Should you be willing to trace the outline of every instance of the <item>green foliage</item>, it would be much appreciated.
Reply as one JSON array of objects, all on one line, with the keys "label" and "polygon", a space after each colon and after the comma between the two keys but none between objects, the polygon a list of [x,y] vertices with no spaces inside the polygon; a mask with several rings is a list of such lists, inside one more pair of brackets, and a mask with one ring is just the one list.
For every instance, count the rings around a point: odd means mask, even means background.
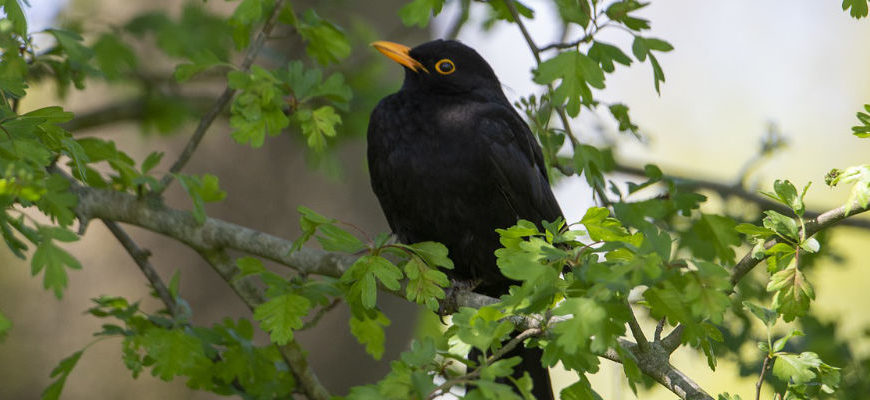
[{"label": "green foliage", "polygon": [[303,327],[302,317],[306,315],[311,305],[309,300],[304,297],[291,293],[287,293],[270,299],[256,308],[254,315],[254,319],[260,321],[264,330],[270,333],[271,341],[280,345],[283,345],[293,339],[293,330]]},{"label": "green foliage", "polygon": [[870,204],[870,164],[866,164],[842,169],[832,169],[826,176],[826,185],[833,187],[840,183],[849,184],[853,184],[852,189],[845,205],[845,213],[848,215],[856,203],[864,209]]},{"label": "green foliage", "polygon": [[[218,178],[210,174],[204,174],[201,178],[195,176],[180,174],[175,175],[179,180],[179,182],[191,198],[193,205],[193,216],[197,222],[201,224],[205,222],[206,216],[204,207],[205,203],[222,201],[226,196],[226,192],[220,189],[218,183]],[[144,170],[147,165],[143,165]]]},{"label": "green foliage", "polygon": [[535,82],[542,84],[550,84],[557,80],[561,81],[554,91],[553,100],[562,105],[567,99],[567,114],[574,117],[579,114],[581,105],[590,107],[594,100],[590,86],[599,89],[604,89],[604,73],[598,63],[590,57],[579,52],[569,51],[560,54],[542,63],[535,72]]},{"label": "green foliage", "polygon": [[867,17],[868,13],[868,0],[843,0],[842,5],[842,10],[848,10],[851,16],[857,19]]},{"label": "green foliage", "polygon": [[2,344],[13,325],[11,320],[6,317],[1,311],[0,314],[0,344]]},{"label": "green foliage", "polygon": [[[852,127],[853,134],[860,138],[866,138],[870,137],[870,113],[870,104],[865,104],[864,108],[867,112],[859,112],[856,114],[858,118],[862,125],[859,125]],[[867,11],[866,8],[866,2],[865,4],[864,15],[866,16]]]},{"label": "green foliage", "polygon": [[[432,382],[434,373],[465,386],[468,399],[530,399],[531,378],[500,380],[511,375],[520,360],[490,357],[515,333],[521,318],[543,319],[542,332],[517,345],[544,349],[543,365],[561,364],[576,373],[576,381],[559,393],[563,399],[600,399],[585,376],[598,370],[600,353],[613,350],[619,355],[631,387],[644,382],[636,356],[618,341],[633,312],[684,327],[682,341],[704,352],[712,369],[718,357],[734,356],[755,376],[759,365],[747,366],[740,346],[752,337],[750,329],[733,336],[732,326],[747,326],[753,314],[767,327],[767,340],[758,340],[763,356],[773,361],[773,378],[786,399],[814,398],[848,386],[843,398],[865,395],[867,369],[837,337],[836,330],[814,321],[810,307],[815,292],[806,278],[814,256],[826,254],[825,241],[805,235],[807,184],[800,192],[789,180],[775,180],[768,196],[794,213],[766,210],[729,215],[730,208],[712,205],[688,183],[673,180],[652,164],[645,167],[641,179],[618,186],[603,175],[616,169],[613,149],[594,146],[553,125],[555,113],[577,117],[583,109],[612,120],[619,131],[641,136],[626,104],[602,101],[597,95],[615,70],[649,60],[657,93],[666,77],[657,56],[674,48],[662,39],[645,36],[652,23],[639,16],[648,3],[631,0],[609,2],[553,0],[574,41],[538,48],[543,59],[534,71],[533,81],[552,88],[542,95],[525,97],[518,103],[540,143],[553,182],[565,174],[581,174],[599,192],[613,195],[606,207],[591,207],[580,221],[523,221],[497,230],[502,246],[495,254],[500,272],[517,283],[495,303],[478,309],[463,307],[453,317],[451,327],[437,337],[417,340],[390,365],[390,372],[378,383],[352,388],[346,398],[379,399],[429,398],[444,391]],[[371,29],[354,27],[350,34],[313,8],[297,13],[288,2],[278,11],[273,0],[239,0],[230,16],[210,12],[201,2],[186,2],[180,13],[156,11],[138,15],[105,31],[79,31],[76,25],[29,33],[20,1],[0,0],[0,99],[0,232],[13,255],[30,261],[32,275],[42,274],[43,285],[60,298],[69,281],[68,271],[83,266],[59,244],[79,239],[70,229],[75,221],[79,186],[133,194],[143,202],[159,201],[161,151],[136,161],[110,140],[74,135],[68,130],[91,123],[55,105],[19,113],[19,104],[29,88],[49,81],[62,96],[95,80],[135,99],[135,121],[146,131],[169,133],[185,130],[192,116],[209,112],[187,95],[193,86],[224,76],[230,92],[229,122],[234,141],[256,148],[266,145],[266,137],[293,130],[316,160],[336,159],[335,146],[343,135],[360,135],[371,107],[387,86],[377,77],[377,63],[347,61],[354,44],[369,40]],[[389,318],[378,307],[378,296],[387,291],[436,312],[450,282],[445,271],[454,267],[445,246],[439,243],[393,244],[385,233],[372,238],[344,223],[300,206],[302,234],[291,250],[298,251],[313,237],[324,250],[356,259],[341,276],[280,275],[252,256],[239,258],[233,284],[256,280],[265,300],[254,308],[253,319],[270,335],[271,345],[256,345],[252,321],[227,319],[207,327],[192,325],[192,311],[180,296],[178,274],[168,285],[181,313],[149,313],[122,297],[99,297],[89,314],[106,322],[97,336],[121,338],[121,358],[134,377],[146,370],[165,381],[183,377],[190,388],[253,399],[288,398],[300,391],[276,345],[292,345],[298,331],[314,326],[323,314],[342,301],[352,310],[348,329],[375,360],[384,356]],[[305,47],[305,54],[266,53],[271,67],[235,65],[234,60],[263,60],[244,56],[265,25],[279,24]],[[226,197],[214,174],[190,175],[174,175],[192,199],[194,220],[205,222],[205,204]],[[870,205],[870,165],[831,170],[825,183],[852,185],[845,212]],[[739,233],[745,237],[756,260],[765,259],[770,277],[748,275],[737,289],[732,286],[730,272],[742,244]],[[510,6],[524,19],[534,18],[534,9],[520,2],[491,1],[479,6],[487,12],[481,27],[518,23]],[[397,12],[405,26],[425,27],[448,3],[442,0],[412,0]],[[60,361],[42,398],[55,400],[87,347]],[[148,68],[155,54],[176,64],[170,85]],[[631,38],[630,50],[602,41],[598,33],[614,27]],[[867,16],[867,0],[844,0],[841,6],[857,19]],[[851,130],[860,138],[870,137],[870,105]],[[44,34],[56,42],[48,49],[34,49],[29,34]],[[780,319],[802,325],[777,338],[772,330]],[[11,321],[0,313],[0,341],[11,328]],[[465,359],[471,347],[486,354],[476,359]],[[628,306],[631,293],[641,293],[641,301]],[[721,394],[721,400],[739,400],[739,395]]]},{"label": "green foliage", "polygon": [[366,352],[370,354],[374,359],[379,360],[383,355],[385,347],[385,340],[384,327],[389,326],[390,320],[381,312],[375,311],[375,315],[372,319],[366,314],[359,320],[356,316],[352,316],[349,323],[351,332],[361,344],[365,345]]},{"label": "green foliage", "polygon": [[81,264],[70,254],[56,245],[54,240],[65,242],[77,241],[78,237],[75,233],[60,227],[41,227],[38,232],[41,239],[31,258],[31,274],[35,276],[44,271],[43,285],[45,289],[52,289],[56,297],[60,299],[68,282],[66,269],[82,269]]},{"label": "green foliage", "polygon": [[43,392],[41,398],[43,400],[55,400],[60,398],[60,395],[68,377],[80,359],[84,351],[85,350],[80,350],[65,358],[51,371],[50,378],[56,378]]}]

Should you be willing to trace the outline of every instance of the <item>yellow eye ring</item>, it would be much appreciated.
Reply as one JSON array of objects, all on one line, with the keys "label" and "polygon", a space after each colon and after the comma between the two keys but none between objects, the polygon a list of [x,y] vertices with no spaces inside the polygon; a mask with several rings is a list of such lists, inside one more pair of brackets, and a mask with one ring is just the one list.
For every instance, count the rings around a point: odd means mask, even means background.
[{"label": "yellow eye ring", "polygon": [[435,68],[437,72],[443,75],[448,75],[454,73],[456,69],[454,63],[449,59],[440,59],[435,65]]}]

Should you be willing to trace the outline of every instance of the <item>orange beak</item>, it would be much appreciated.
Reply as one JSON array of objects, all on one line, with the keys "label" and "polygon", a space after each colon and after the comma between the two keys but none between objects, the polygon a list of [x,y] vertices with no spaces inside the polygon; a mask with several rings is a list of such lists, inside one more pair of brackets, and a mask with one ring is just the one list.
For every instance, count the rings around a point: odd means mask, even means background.
[{"label": "orange beak", "polygon": [[410,48],[406,46],[397,43],[386,41],[377,41],[370,44],[384,55],[396,62],[416,72],[420,69],[428,73],[430,72],[418,61],[409,55]]}]

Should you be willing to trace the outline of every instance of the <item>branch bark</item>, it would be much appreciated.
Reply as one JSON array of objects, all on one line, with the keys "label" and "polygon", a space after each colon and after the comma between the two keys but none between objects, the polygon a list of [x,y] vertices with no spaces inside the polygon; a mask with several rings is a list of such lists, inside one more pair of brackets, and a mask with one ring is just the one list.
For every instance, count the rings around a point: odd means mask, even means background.
[{"label": "branch bark", "polygon": [[[82,218],[101,218],[135,225],[167,236],[184,243],[201,254],[207,259],[247,304],[259,304],[263,297],[254,289],[243,288],[235,277],[238,271],[225,255],[224,249],[232,249],[267,259],[294,269],[302,273],[338,277],[353,263],[356,257],[303,247],[291,252],[293,242],[218,219],[208,218],[202,224],[198,224],[189,212],[171,209],[154,197],[138,198],[130,194],[75,185],[71,189],[80,197],[76,211]],[[661,343],[651,342],[649,347],[662,350],[641,352],[635,343],[625,340],[625,347],[631,351],[638,360],[646,360],[638,364],[642,371],[664,385],[684,399],[713,399],[687,377],[668,363],[668,355],[678,346],[664,338]],[[455,295],[456,306],[480,307],[497,302],[497,299],[471,292],[460,292]],[[522,330],[540,328],[545,321],[543,317],[538,316],[512,317],[513,322]],[[314,388],[309,394],[318,393],[316,377],[309,367],[300,372],[294,371],[303,385],[307,375],[313,377],[308,383]],[[292,368],[308,365],[295,363],[301,355],[293,352],[293,345],[281,352],[290,351],[285,356]],[[618,360],[618,355],[612,351],[602,357]]]}]

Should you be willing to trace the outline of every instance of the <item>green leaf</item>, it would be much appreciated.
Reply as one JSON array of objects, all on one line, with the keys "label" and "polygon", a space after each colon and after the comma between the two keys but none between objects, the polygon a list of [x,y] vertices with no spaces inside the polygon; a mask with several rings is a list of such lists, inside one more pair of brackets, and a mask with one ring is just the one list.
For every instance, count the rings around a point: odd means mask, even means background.
[{"label": "green leaf", "polygon": [[12,327],[12,321],[7,318],[1,311],[0,314],[0,344],[2,344],[5,339],[7,334]]},{"label": "green leaf", "polygon": [[147,353],[149,361],[154,363],[151,366],[153,375],[165,381],[171,381],[175,376],[192,375],[204,372],[211,368],[212,362],[205,354],[203,344],[199,339],[180,329],[172,329],[150,328],[143,334],[133,338],[134,343],[144,348]]},{"label": "green leaf", "polygon": [[317,227],[322,235],[318,235],[317,238],[324,250],[341,252],[353,254],[365,249],[366,245],[358,238],[346,231],[332,224],[324,224]]},{"label": "green leaf", "polygon": [[609,217],[610,213],[608,209],[599,207],[590,207],[580,222],[584,225],[591,239],[597,241],[604,241],[608,242],[615,241],[623,242],[631,244],[635,246],[640,246],[643,240],[642,235],[638,234],[630,234],[626,228],[621,225],[619,221],[613,218]]},{"label": "green leaf", "polygon": [[228,22],[233,28],[232,37],[236,45],[236,48],[240,50],[248,46],[250,41],[251,31],[254,25],[262,19],[266,10],[264,8],[265,4],[263,0],[242,0],[234,11]]},{"label": "green leaf", "polygon": [[576,354],[582,352],[600,353],[615,345],[617,338],[625,332],[625,312],[615,312],[614,307],[610,307],[587,298],[568,298],[552,311],[554,315],[569,315],[573,317],[552,327],[552,331],[557,335],[554,342],[568,354]]},{"label": "green leaf", "polygon": [[73,269],[81,269],[81,264],[74,257],[64,250],[56,246],[52,240],[43,240],[36,249],[31,259],[31,273],[34,277],[39,273],[44,270],[44,288],[53,290],[56,297],[61,298],[68,282],[66,268]]},{"label": "green leaf", "polygon": [[501,319],[505,316],[496,309],[490,306],[486,306],[478,310],[468,307],[461,307],[459,311],[453,315],[452,319],[456,332],[457,337],[463,342],[483,351],[487,351],[493,346],[500,344],[502,339],[508,335],[514,328],[513,324],[506,320]]},{"label": "green leaf", "polygon": [[802,332],[798,330],[792,330],[789,334],[779,339],[774,342],[772,351],[777,352],[782,351],[785,345],[790,338],[797,336],[805,336]]},{"label": "green leaf", "polygon": [[130,46],[123,42],[118,34],[103,33],[93,46],[93,50],[97,64],[100,70],[107,79],[112,80],[120,78],[123,74],[134,70],[137,65],[137,58]]},{"label": "green leaf", "polygon": [[18,0],[2,0],[0,3],[2,6],[5,16],[12,24],[12,29],[18,36],[23,38],[27,37],[27,21]]},{"label": "green leaf", "polygon": [[771,327],[777,322],[778,316],[776,312],[770,309],[751,303],[748,301],[743,301],[742,303],[744,307],[769,327]]},{"label": "green leaf", "polygon": [[766,239],[775,235],[776,233],[772,230],[766,228],[751,224],[747,223],[741,223],[736,226],[735,229],[737,232],[742,233],[750,237],[755,238]]},{"label": "green leaf", "polygon": [[404,267],[405,275],[408,279],[408,283],[405,288],[406,298],[411,301],[424,305],[432,311],[437,311],[439,307],[438,300],[445,297],[444,287],[448,287],[450,282],[445,274],[435,268],[430,267],[420,258],[416,256],[412,256],[406,263]]},{"label": "green leaf", "polygon": [[[864,104],[864,109],[868,112],[858,112],[856,115],[862,125],[857,125],[852,127],[853,134],[860,138],[866,138],[870,137],[870,113],[870,104]],[[859,0],[863,2],[866,0]],[[866,8],[866,3],[864,5]],[[865,13],[866,16],[866,10]]]},{"label": "green leaf", "polygon": [[560,391],[559,396],[560,400],[599,400],[603,399],[593,390],[590,383],[585,375],[581,375],[578,381],[566,387]]},{"label": "green leaf", "polygon": [[0,344],[6,339],[6,335],[12,327],[12,322],[0,311]]},{"label": "green leaf", "polygon": [[46,191],[39,199],[36,203],[37,207],[51,217],[52,220],[63,226],[69,226],[75,219],[75,214],[73,211],[78,202],[78,197],[69,191],[69,187],[70,183],[63,177],[57,174],[51,174],[45,181],[45,187]]},{"label": "green leaf", "polygon": [[194,208],[192,213],[196,221],[200,224],[204,223],[206,218],[204,204],[208,202],[217,202],[223,200],[226,196],[226,192],[219,188],[218,179],[216,176],[209,174],[204,174],[201,178],[182,174],[175,175],[179,180],[182,186],[191,198]]},{"label": "green leaf", "polygon": [[41,398],[43,400],[55,400],[59,399],[67,378],[72,371],[83,354],[84,350],[80,350],[63,359],[51,372],[50,377],[54,378],[58,378],[48,386],[43,392]]},{"label": "green leaf", "polygon": [[427,336],[419,340],[413,340],[410,346],[410,350],[404,352],[400,355],[401,361],[411,367],[421,367],[434,362],[436,355],[436,345],[435,340],[431,337]]},{"label": "green leaf", "polygon": [[418,256],[422,259],[429,265],[435,267],[440,267],[448,269],[453,269],[454,265],[448,256],[448,249],[441,243],[428,241],[430,242],[419,242],[406,246],[413,251]]},{"label": "green leaf", "polygon": [[589,25],[591,12],[590,6],[587,0],[556,0],[557,10],[564,21],[575,23],[585,28]]},{"label": "green leaf", "polygon": [[148,174],[153,168],[157,166],[162,159],[165,153],[156,151],[150,153],[142,163],[141,168],[142,174]]},{"label": "green leaf", "polygon": [[812,381],[817,375],[811,370],[818,368],[822,363],[817,354],[810,352],[804,352],[799,355],[795,354],[777,354],[774,365],[772,369],[773,374],[779,378],[787,382],[792,382],[796,384],[803,384]]},{"label": "green leaf", "polygon": [[733,246],[739,246],[742,242],[735,228],[737,224],[732,218],[711,214],[701,213],[700,217],[682,237],[681,245],[690,249],[695,256],[711,261],[718,258],[724,263],[733,264],[735,255]]},{"label": "green leaf", "polygon": [[806,279],[804,275],[796,266],[793,265],[774,274],[767,286],[767,292],[775,292],[772,304],[772,308],[782,315],[784,321],[789,322],[798,317],[805,315],[808,310],[810,301],[815,298],[814,292],[812,286]]},{"label": "green leaf", "polygon": [[279,345],[284,345],[293,339],[293,330],[301,328],[303,325],[302,319],[308,312],[311,306],[310,301],[306,298],[293,293],[287,293],[270,299],[268,301],[256,307],[254,311],[254,319],[260,322],[262,328],[270,334],[270,340]]},{"label": "green leaf", "polygon": [[373,319],[368,316],[358,320],[356,316],[352,316],[349,323],[351,332],[361,344],[365,345],[366,352],[370,354],[375,360],[380,360],[383,355],[385,339],[384,327],[391,325],[389,320],[381,311],[376,311]]},{"label": "green leaf", "polygon": [[403,277],[402,271],[389,261],[382,257],[369,255],[365,255],[357,259],[351,267],[342,275],[340,282],[348,286],[347,291],[347,298],[349,302],[354,303],[358,302],[366,309],[375,309],[377,296],[377,280],[389,290],[398,291],[401,287],[399,280]]},{"label": "green leaf", "polygon": [[773,210],[765,210],[766,217],[763,220],[763,226],[775,232],[782,237],[793,241],[797,241],[799,236],[799,229],[796,221],[792,218],[788,217]]},{"label": "green leaf", "polygon": [[259,274],[265,272],[266,270],[262,263],[259,259],[252,257],[241,257],[236,260],[236,264],[239,268],[241,277]]},{"label": "green leaf", "polygon": [[522,360],[520,357],[511,357],[504,359],[500,359],[488,365],[482,366],[481,373],[481,378],[487,380],[495,380],[499,378],[510,376],[513,372],[515,366],[519,364]]},{"label": "green leaf", "polygon": [[336,133],[335,127],[343,122],[332,106],[322,106],[315,110],[300,109],[293,115],[295,123],[299,124],[303,134],[306,138],[308,146],[316,151],[321,152],[326,149],[327,142],[327,138],[335,137]]},{"label": "green leaf", "polygon": [[[629,108],[623,104],[613,104],[608,108],[614,118],[618,123],[618,129],[622,132],[631,132],[638,136],[640,128],[631,121],[629,114]],[[661,171],[659,171],[659,176],[656,180],[661,179]]]},{"label": "green leaf", "polygon": [[82,36],[75,32],[61,29],[47,29],[46,31],[53,35],[70,59],[72,61],[82,63],[86,63],[93,55],[93,51],[84,45]]},{"label": "green leaf", "polygon": [[207,49],[194,54],[191,58],[192,63],[186,63],[177,65],[173,75],[177,82],[185,82],[197,74],[203,71],[218,65],[227,65],[227,63],[218,58],[214,53],[213,53]]},{"label": "green leaf", "polygon": [[604,73],[596,60],[586,55],[576,51],[566,51],[540,64],[535,72],[534,81],[540,84],[549,84],[561,79],[553,94],[553,101],[559,104],[564,104],[567,99],[567,106],[566,110],[570,116],[575,117],[579,114],[581,105],[591,105],[594,101],[589,85],[599,89],[605,88],[605,80]]},{"label": "green leaf", "polygon": [[868,0],[843,0],[842,5],[843,11],[848,10],[851,16],[856,19],[867,17],[868,13]]},{"label": "green leaf", "polygon": [[421,28],[425,28],[428,24],[431,18],[437,15],[441,12],[444,2],[444,0],[413,0],[413,1],[403,6],[398,13],[404,25],[409,27],[415,25]]},{"label": "green leaf", "polygon": [[778,197],[799,216],[803,215],[805,208],[801,197],[799,197],[796,189],[790,181],[786,180],[776,180],[774,184],[774,189]]},{"label": "green leaf", "polygon": [[345,58],[350,54],[351,48],[346,36],[342,30],[335,25],[328,21],[319,17],[313,9],[309,9],[302,16],[297,26],[298,32],[306,42],[306,51],[308,55],[322,65],[326,65],[333,62],[337,62]]}]

